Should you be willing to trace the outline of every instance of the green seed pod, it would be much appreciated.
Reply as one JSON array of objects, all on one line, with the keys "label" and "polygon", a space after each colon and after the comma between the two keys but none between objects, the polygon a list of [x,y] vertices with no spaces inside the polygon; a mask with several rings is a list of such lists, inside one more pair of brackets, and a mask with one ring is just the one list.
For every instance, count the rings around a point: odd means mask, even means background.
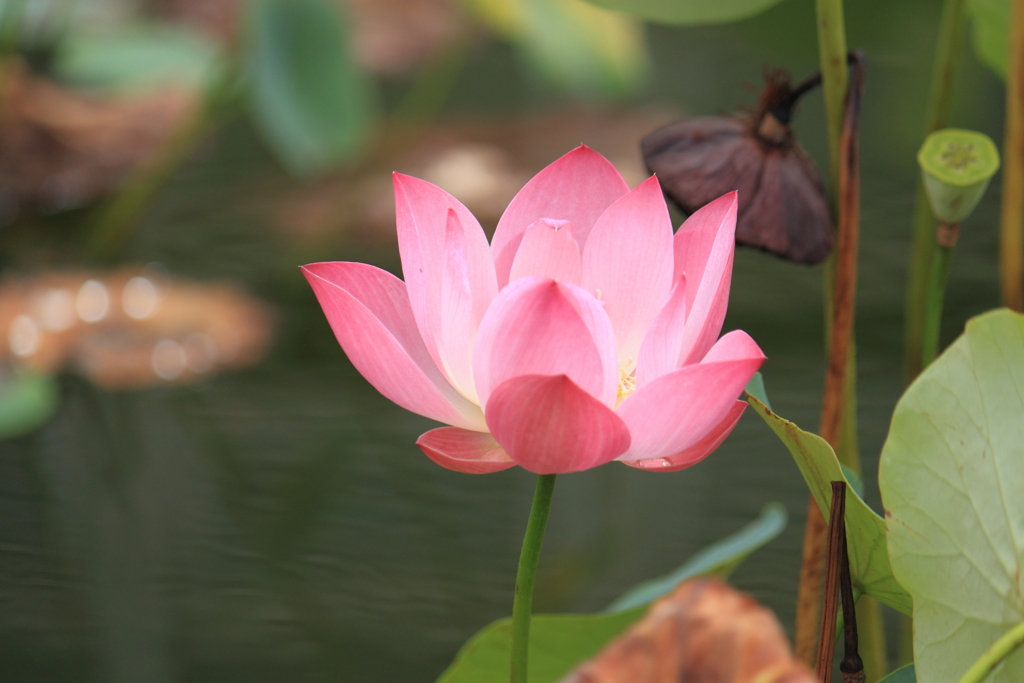
[{"label": "green seed pod", "polygon": [[952,224],[959,224],[971,213],[984,193],[990,179],[998,170],[1000,163],[999,153],[993,141],[986,135],[973,131],[949,128],[934,132],[927,137],[918,154],[918,161],[922,170],[925,188],[934,214],[939,221]]}]

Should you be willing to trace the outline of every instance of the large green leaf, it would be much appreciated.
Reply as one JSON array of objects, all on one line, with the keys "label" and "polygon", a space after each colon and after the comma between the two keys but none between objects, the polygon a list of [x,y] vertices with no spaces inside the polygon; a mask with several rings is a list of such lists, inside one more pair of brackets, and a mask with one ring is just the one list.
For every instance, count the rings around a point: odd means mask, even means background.
[{"label": "large green leaf", "polygon": [[159,84],[171,81],[199,88],[213,78],[220,68],[220,54],[215,44],[196,33],[182,28],[147,26],[126,27],[99,33],[73,33],[61,44],[54,66],[60,76],[77,84],[94,87],[109,88],[134,87]]},{"label": "large green leaf", "polygon": [[464,0],[469,8],[495,32],[522,48],[529,62],[550,80],[572,91],[586,95],[615,95],[634,90],[643,83],[648,64],[648,59],[642,27],[631,18],[596,8],[580,0]]},{"label": "large green leaf", "polygon": [[[912,608],[910,596],[895,579],[890,565],[885,537],[885,522],[859,496],[851,485],[846,505],[846,520],[851,574],[856,591],[866,593],[906,614],[910,614]],[[789,450],[826,519],[829,515],[831,503],[831,481],[847,481],[835,453],[826,441],[818,436],[802,430],[793,423],[778,416],[754,396],[747,394],[747,399],[751,406],[767,423]]]},{"label": "large green leaf", "polygon": [[[773,503],[765,506],[759,518],[736,533],[704,549],[675,571],[663,578],[640,584],[612,603],[605,612],[588,615],[534,615],[531,625],[529,660],[529,683],[551,683],[560,679],[579,663],[594,656],[608,642],[640,618],[650,602],[668,593],[684,580],[697,576],[726,576],[752,552],[777,536],[785,526],[787,514],[781,504]],[[509,677],[511,622],[507,618],[492,623],[473,636],[460,650],[452,664],[440,676],[437,683],[505,683]]]},{"label": "large green leaf", "polygon": [[710,24],[731,22],[754,16],[777,4],[781,0],[586,0],[594,4],[605,8],[619,11],[651,21],[672,24]]},{"label": "large green leaf", "polygon": [[20,374],[0,380],[0,439],[12,438],[34,430],[49,418],[55,410],[59,400],[59,392],[55,381],[50,376],[38,374]]},{"label": "large green leaf", "polygon": [[373,102],[367,80],[350,58],[349,37],[337,8],[323,0],[256,0],[249,6],[249,50],[247,64],[253,114],[267,141],[288,169],[297,174],[308,174],[323,170],[353,156],[362,146],[372,120]]},{"label": "large green leaf", "polygon": [[[880,486],[887,513],[889,549],[894,572],[913,597],[915,661],[920,680],[935,683],[955,681],[1000,637],[1024,619],[1024,315],[998,309],[969,320],[965,333],[919,376],[898,402],[880,461]],[[994,683],[1024,681],[1024,651],[1017,651],[986,680]]]},{"label": "large green leaf", "polygon": [[1005,80],[1007,76],[1009,53],[1009,32],[1011,8],[1011,0],[969,0],[968,7],[972,22],[972,40],[975,53],[980,61]]}]

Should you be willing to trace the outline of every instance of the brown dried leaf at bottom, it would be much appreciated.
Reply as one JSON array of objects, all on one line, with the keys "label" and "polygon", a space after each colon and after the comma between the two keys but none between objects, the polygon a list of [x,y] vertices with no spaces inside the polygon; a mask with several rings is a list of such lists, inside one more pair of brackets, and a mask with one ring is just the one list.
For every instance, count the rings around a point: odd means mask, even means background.
[{"label": "brown dried leaf at bottom", "polygon": [[83,205],[111,191],[131,172],[149,159],[179,123],[198,103],[197,92],[171,87],[128,95],[109,96],[73,90],[29,73],[17,61],[5,64],[0,103],[0,198],[7,221],[23,206],[53,212]]},{"label": "brown dried leaf at bottom", "polygon": [[563,679],[561,683],[678,683],[682,681],[698,681],[702,683],[814,683],[813,676],[803,663],[795,660],[781,627],[771,611],[717,579],[693,579],[682,584],[671,594],[655,602],[642,619],[611,643],[594,659],[585,663]]}]

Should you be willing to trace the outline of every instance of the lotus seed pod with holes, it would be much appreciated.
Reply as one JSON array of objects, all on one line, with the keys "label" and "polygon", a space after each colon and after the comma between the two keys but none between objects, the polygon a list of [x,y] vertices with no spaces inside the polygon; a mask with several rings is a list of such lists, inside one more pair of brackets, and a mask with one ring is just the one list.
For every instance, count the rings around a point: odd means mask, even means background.
[{"label": "lotus seed pod with holes", "polygon": [[939,221],[954,224],[960,223],[970,215],[984,193],[990,179],[998,170],[1000,163],[998,149],[988,136],[977,132],[959,129],[944,129],[929,134],[918,154],[918,161],[922,170],[925,188],[934,214]]}]

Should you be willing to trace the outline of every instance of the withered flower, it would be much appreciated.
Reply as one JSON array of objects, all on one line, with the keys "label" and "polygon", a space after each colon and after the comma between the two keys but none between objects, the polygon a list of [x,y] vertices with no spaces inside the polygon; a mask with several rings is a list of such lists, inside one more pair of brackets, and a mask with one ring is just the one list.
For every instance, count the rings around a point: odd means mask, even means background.
[{"label": "withered flower", "polygon": [[739,190],[739,213],[736,236],[737,244],[755,247],[795,262],[810,264],[821,262],[830,253],[835,240],[825,188],[820,174],[813,161],[799,145],[789,124],[797,99],[820,83],[820,76],[813,77],[795,87],[791,86],[789,74],[782,70],[765,73],[766,82],[757,109],[752,113],[721,117],[702,117],[674,123],[644,136],[641,145],[644,159],[650,171],[657,174],[666,194],[688,215],[728,191]]}]

